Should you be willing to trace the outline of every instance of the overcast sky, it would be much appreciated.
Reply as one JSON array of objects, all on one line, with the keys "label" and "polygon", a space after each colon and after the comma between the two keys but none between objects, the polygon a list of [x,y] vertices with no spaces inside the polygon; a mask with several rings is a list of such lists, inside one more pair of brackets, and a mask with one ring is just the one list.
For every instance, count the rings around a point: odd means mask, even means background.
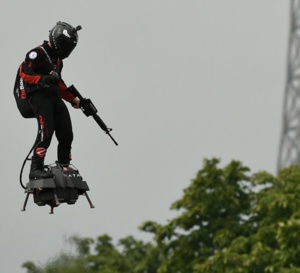
[{"label": "overcast sky", "polygon": [[[220,1],[188,0],[137,0],[39,1],[2,0],[0,12],[2,105],[1,110],[1,172],[2,182],[1,203],[0,268],[3,273],[25,273],[20,264],[29,260],[42,264],[65,248],[64,238],[73,234],[94,238],[105,233],[109,234],[115,241],[128,235],[145,240],[152,238],[137,229],[146,219],[164,223],[176,214],[169,209],[170,205],[182,196],[183,191],[201,168],[203,159],[217,157],[221,159],[221,165],[226,165],[233,159],[242,161],[251,171],[266,170],[275,174],[281,128],[281,119],[285,82],[289,27],[289,1],[257,0],[246,1],[234,0]],[[28,51],[48,39],[48,32],[59,20],[68,22],[74,26],[82,25],[78,46],[64,64],[63,78],[68,85],[74,84],[82,94],[92,99],[105,123],[113,129],[112,134],[119,143],[117,148],[91,118],[86,118],[80,111],[69,107],[72,118],[75,138],[73,144],[73,162],[91,188],[89,195],[97,208],[90,209],[84,197],[80,197],[74,206],[63,204],[55,210],[55,215],[49,215],[49,207],[37,207],[30,196],[26,212],[20,212],[25,196],[24,191],[19,184],[19,172],[23,161],[34,141],[36,134],[36,121],[23,119],[17,110],[12,93],[17,69]],[[45,162],[52,163],[56,160],[56,139],[54,137]],[[26,183],[29,168],[28,163],[23,177]]]}]

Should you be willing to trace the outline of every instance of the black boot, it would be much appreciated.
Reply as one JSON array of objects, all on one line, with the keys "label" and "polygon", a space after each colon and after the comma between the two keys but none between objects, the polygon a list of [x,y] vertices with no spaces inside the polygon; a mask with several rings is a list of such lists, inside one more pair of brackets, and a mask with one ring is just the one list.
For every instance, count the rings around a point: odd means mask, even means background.
[{"label": "black boot", "polygon": [[52,172],[44,170],[44,159],[42,158],[38,158],[33,156],[31,160],[32,160],[29,176],[29,178],[30,180],[39,179],[53,178],[54,176]]}]

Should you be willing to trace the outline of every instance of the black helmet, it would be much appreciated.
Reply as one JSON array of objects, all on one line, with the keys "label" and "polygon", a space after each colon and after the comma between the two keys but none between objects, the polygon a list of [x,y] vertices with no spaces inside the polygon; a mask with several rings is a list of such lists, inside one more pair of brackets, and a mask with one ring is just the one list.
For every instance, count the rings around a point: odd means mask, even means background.
[{"label": "black helmet", "polygon": [[77,31],[81,30],[81,26],[78,26],[75,28],[68,24],[64,22],[59,21],[50,31],[49,35],[49,39],[51,46],[57,53],[59,58],[63,59],[68,57],[73,50],[76,46],[78,41],[78,36]]}]

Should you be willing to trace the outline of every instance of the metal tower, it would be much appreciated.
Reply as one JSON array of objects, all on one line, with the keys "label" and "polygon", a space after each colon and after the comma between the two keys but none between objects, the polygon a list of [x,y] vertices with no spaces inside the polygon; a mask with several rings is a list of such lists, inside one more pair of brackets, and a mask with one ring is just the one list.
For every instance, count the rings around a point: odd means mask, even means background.
[{"label": "metal tower", "polygon": [[277,168],[278,171],[283,168],[292,165],[300,165],[300,0],[291,0],[290,13],[290,28],[288,52],[286,83],[285,90],[285,95],[283,109],[282,131],[281,135]]}]

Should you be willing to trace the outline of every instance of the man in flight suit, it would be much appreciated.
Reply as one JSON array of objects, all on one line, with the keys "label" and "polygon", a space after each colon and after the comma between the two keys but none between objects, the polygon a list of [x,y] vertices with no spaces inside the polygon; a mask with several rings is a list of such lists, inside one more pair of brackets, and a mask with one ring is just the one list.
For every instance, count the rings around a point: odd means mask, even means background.
[{"label": "man in flight suit", "polygon": [[61,77],[61,73],[63,66],[63,60],[69,56],[78,43],[78,31],[82,28],[79,26],[75,28],[64,22],[59,22],[49,31],[49,41],[44,41],[42,45],[36,47],[27,53],[24,62],[20,65],[16,80],[16,82],[22,79],[30,91],[28,94],[29,101],[42,130],[42,135],[41,140],[35,147],[33,153],[29,177],[31,179],[37,179],[54,177],[52,173],[44,169],[44,160],[54,132],[58,140],[57,155],[57,161],[61,164],[69,164],[71,159],[71,146],[73,139],[73,134],[71,121],[68,109],[62,99],[72,104],[74,108],[79,108],[80,100],[70,93]]}]

